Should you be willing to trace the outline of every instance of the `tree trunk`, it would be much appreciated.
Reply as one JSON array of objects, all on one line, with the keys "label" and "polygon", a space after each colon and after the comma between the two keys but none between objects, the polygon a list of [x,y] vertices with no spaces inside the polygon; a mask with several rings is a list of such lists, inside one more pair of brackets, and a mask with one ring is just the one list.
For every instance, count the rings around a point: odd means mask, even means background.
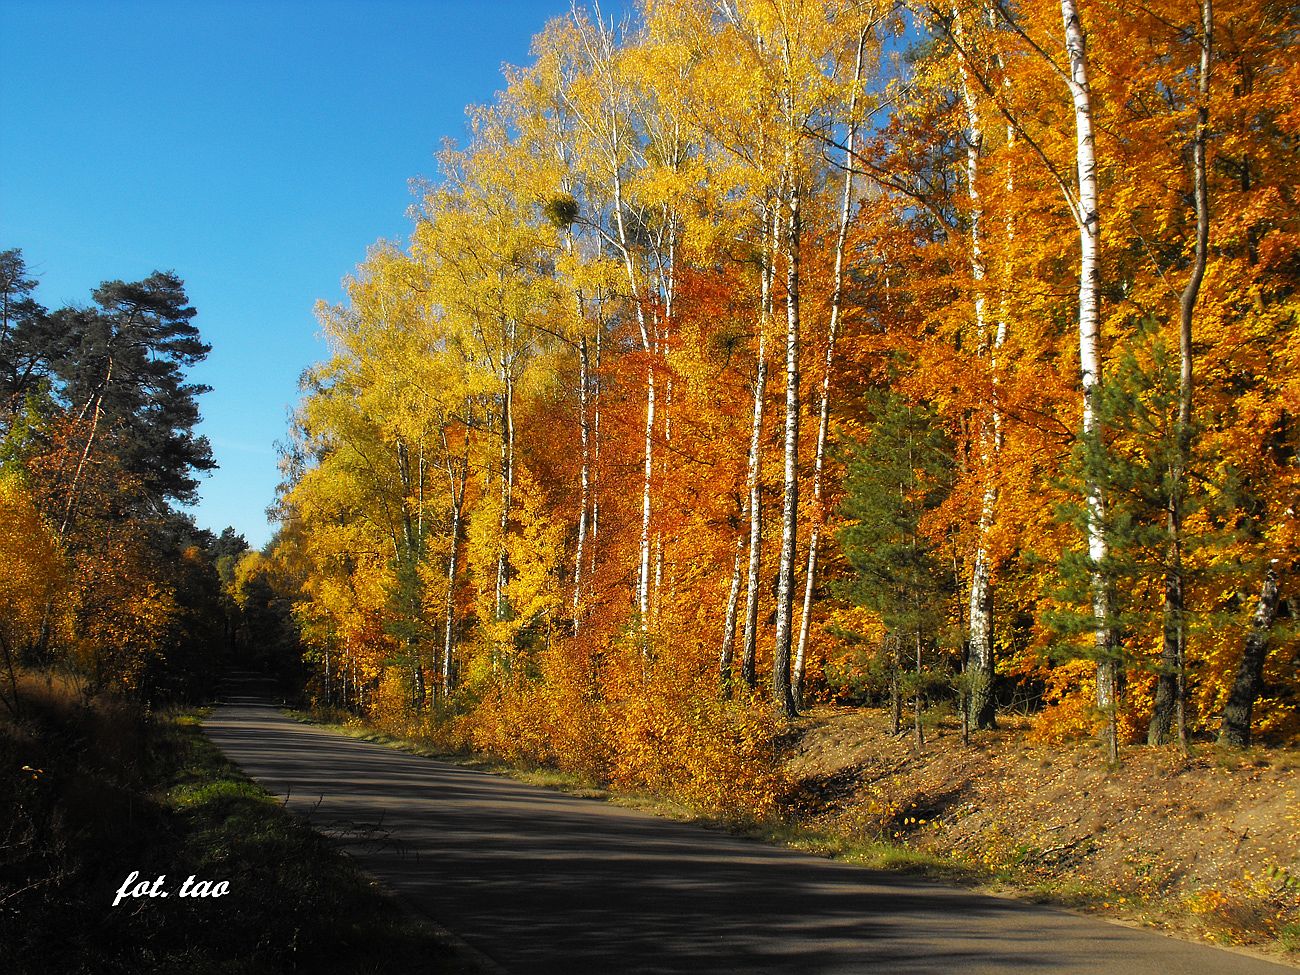
[{"label": "tree trunk", "polygon": [[[659,251],[656,257],[663,315],[657,313],[653,317],[658,361],[661,365],[664,377],[663,403],[661,408],[663,448],[660,452],[659,466],[662,474],[667,473],[673,436],[672,425],[674,395],[670,337],[675,297],[675,267],[677,228],[677,218],[666,203],[664,211],[666,241],[659,237]],[[675,563],[668,557],[667,548],[672,539],[659,528],[656,533],[656,561],[652,619],[657,629],[662,603],[666,560],[670,598],[675,578]],[[679,155],[675,152],[672,158],[679,159]]]},{"label": "tree trunk", "polygon": [[[1102,433],[1096,410],[1096,400],[1101,380],[1100,315],[1100,220],[1098,180],[1086,44],[1075,0],[1061,0],[1068,68],[1067,82],[1074,106],[1078,194],[1074,209],[1080,237],[1079,314],[1080,365],[1084,399],[1082,428],[1084,438],[1100,441]],[[1088,549],[1092,567],[1092,605],[1095,628],[1095,651],[1097,658],[1097,700],[1099,709],[1107,715],[1107,744],[1111,762],[1118,759],[1117,716],[1119,685],[1118,647],[1111,616],[1111,595],[1104,573],[1108,554],[1103,487],[1094,471],[1086,484]]]},{"label": "tree trunk", "polygon": [[920,679],[922,670],[923,648],[922,634],[918,628],[915,634],[915,663],[917,683],[913,698],[914,736],[915,747],[918,753],[924,751],[925,741],[924,730],[922,720],[922,710],[921,687]]},{"label": "tree trunk", "polygon": [[744,550],[744,535],[738,529],[736,539],[732,573],[724,624],[724,631],[719,658],[720,685],[724,694],[729,696],[732,690],[734,645],[736,632]]},{"label": "tree trunk", "polygon": [[449,696],[454,689],[455,637],[455,588],[457,576],[458,548],[461,516],[460,505],[454,504],[451,531],[451,543],[447,574],[447,589],[445,601],[445,620],[442,671],[442,688],[444,697]]},{"label": "tree trunk", "polygon": [[652,361],[647,368],[646,391],[646,416],[644,442],[644,461],[640,547],[640,557],[637,598],[637,605],[640,618],[639,627],[643,634],[647,632],[650,620],[652,487],[653,475],[653,439],[656,405],[655,370]]},{"label": "tree trunk", "polygon": [[824,515],[822,508],[824,457],[828,433],[831,383],[843,295],[844,259],[853,198],[853,163],[856,147],[858,89],[861,79],[864,52],[867,35],[865,31],[859,34],[852,90],[849,107],[845,154],[845,171],[835,256],[827,344],[820,392],[818,429],[814,464],[813,493],[814,514],[810,535],[800,626],[792,682],[792,693],[796,706],[802,706],[803,689],[819,548],[820,531]]},{"label": "tree trunk", "polygon": [[499,521],[500,545],[498,554],[495,596],[495,616],[498,622],[506,618],[505,590],[508,570],[506,539],[512,502],[514,449],[513,378],[511,370],[507,366],[505,377],[505,390],[502,401],[502,427],[501,460],[502,473],[501,496],[502,507]]},{"label": "tree trunk", "polygon": [[574,564],[572,615],[573,632],[575,637],[579,634],[581,621],[582,574],[584,554],[587,542],[589,511],[591,503],[591,471],[590,430],[588,384],[589,366],[589,350],[586,336],[582,335],[579,340],[579,362],[580,368],[579,387],[581,460],[580,483],[580,507],[577,545]]},{"label": "tree trunk", "polygon": [[750,517],[748,567],[742,658],[742,679],[751,690],[757,686],[756,660],[760,586],[762,527],[761,482],[761,439],[767,375],[766,332],[772,309],[776,245],[780,224],[780,211],[774,208],[768,237],[768,223],[764,218],[765,238],[764,264],[761,269],[760,288],[759,332],[747,480],[749,497],[748,508]]},{"label": "tree trunk", "polygon": [[1183,521],[1187,483],[1185,471],[1191,455],[1193,388],[1193,361],[1192,336],[1194,313],[1207,262],[1210,221],[1206,154],[1209,114],[1208,105],[1213,39],[1213,0],[1202,0],[1197,122],[1192,146],[1194,203],[1197,223],[1194,260],[1190,278],[1180,297],[1180,374],[1175,456],[1171,466],[1167,518],[1169,538],[1164,587],[1164,619],[1162,652],[1154,710],[1148,730],[1148,744],[1157,745],[1168,742],[1171,724],[1177,719],[1178,741],[1186,750],[1186,639]]},{"label": "tree trunk", "polygon": [[1271,627],[1279,605],[1279,587],[1275,560],[1267,570],[1233,685],[1223,711],[1219,743],[1241,748],[1251,745],[1251,723],[1254,704],[1260,693],[1263,681],[1263,667],[1267,651]]},{"label": "tree trunk", "polygon": [[[970,622],[965,669],[966,682],[964,725],[966,729],[990,729],[996,726],[992,689],[994,667],[992,570],[987,550],[987,540],[996,513],[997,489],[995,477],[995,458],[997,451],[998,407],[995,400],[991,407],[991,416],[977,418],[981,475],[984,481],[972,568],[968,610]],[[970,82],[963,40],[964,32],[960,8],[953,8],[953,28],[957,43],[963,102],[967,119],[966,146],[966,183],[971,206],[970,227],[971,248],[970,267],[976,290],[974,308],[979,351],[993,360],[1005,330],[1000,323],[991,344],[988,335],[987,301],[983,289],[986,273],[982,236],[984,212],[978,185],[979,165],[984,135],[976,93]]]},{"label": "tree trunk", "polygon": [[444,698],[450,695],[455,686],[455,660],[456,638],[455,590],[458,568],[458,552],[467,482],[470,447],[471,418],[466,417],[464,451],[457,467],[454,463],[443,431],[443,440],[452,499],[452,517],[447,589],[445,603],[445,624],[442,668],[442,686]]},{"label": "tree trunk", "polygon": [[592,395],[592,461],[590,494],[591,525],[590,532],[591,539],[589,569],[594,574],[596,562],[595,557],[595,544],[598,538],[600,525],[599,517],[600,511],[597,486],[601,448],[601,384],[600,380],[601,358],[601,327],[604,323],[598,319],[595,341],[595,353]]},{"label": "tree trunk", "polygon": [[[623,212],[621,176],[616,158],[613,165],[614,212],[616,232],[629,284],[630,295],[639,329],[643,353],[647,356],[646,409],[642,503],[642,515],[636,600],[639,619],[638,627],[642,634],[646,634],[649,619],[650,563],[650,532],[652,508],[653,438],[655,415],[655,347],[650,334]],[[648,652],[648,647],[643,647],[643,652]]]},{"label": "tree trunk", "polygon": [[114,369],[114,359],[110,356],[108,362],[104,381],[94,398],[94,407],[91,426],[84,449],[81,453],[69,488],[63,515],[57,535],[58,542],[62,543],[71,524],[81,478],[92,452],[102,414],[103,396],[111,382]]},{"label": "tree trunk", "polygon": [[413,696],[413,705],[415,710],[423,709],[426,699],[426,689],[424,675],[424,669],[417,657],[412,664]]},{"label": "tree trunk", "polygon": [[[4,700],[14,719],[21,719],[21,708],[13,658],[13,649],[2,631],[0,631],[0,650],[3,654],[7,672],[12,700]],[[5,697],[0,693],[0,701]]]},{"label": "tree trunk", "polygon": [[977,544],[972,575],[969,610],[970,620],[968,654],[966,667],[967,689],[966,725],[968,729],[994,729],[996,724],[993,690],[994,661],[993,648],[993,589],[991,584],[989,560],[985,547],[984,538],[990,526],[993,503],[986,488],[985,503],[981,510],[980,539]]},{"label": "tree trunk", "polygon": [[801,237],[800,188],[792,184],[789,188],[789,210],[786,229],[786,300],[787,322],[786,347],[786,393],[782,509],[782,538],[778,569],[775,640],[773,666],[773,693],[776,706],[789,718],[797,715],[792,689],[791,672],[792,624],[799,498],[798,493],[798,447],[800,412],[800,285]]},{"label": "tree trunk", "polygon": [[900,681],[901,677],[901,664],[900,641],[891,633],[886,638],[890,647],[890,699],[891,735],[897,735],[901,733],[901,720],[902,706]]}]

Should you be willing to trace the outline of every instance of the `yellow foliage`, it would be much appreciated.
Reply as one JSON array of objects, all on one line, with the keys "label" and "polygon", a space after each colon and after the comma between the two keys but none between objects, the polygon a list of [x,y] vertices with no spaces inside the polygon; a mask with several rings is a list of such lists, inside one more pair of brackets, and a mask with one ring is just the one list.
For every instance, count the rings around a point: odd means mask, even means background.
[{"label": "yellow foliage", "polygon": [[49,528],[39,514],[21,479],[14,474],[0,473],[0,636],[9,652],[16,653],[35,644],[47,612],[66,584],[69,570],[66,560]]},{"label": "yellow foliage", "polygon": [[[1077,340],[1078,240],[1068,201],[1076,153],[1070,95],[1042,51],[1059,50],[1059,8],[1044,0],[1016,5],[1017,30],[987,30],[982,6],[959,2],[971,45],[934,44],[899,78],[885,75],[886,33],[903,30],[882,5],[831,0],[651,0],[628,33],[577,12],[546,27],[533,66],[512,70],[497,102],[472,110],[470,144],[441,153],[442,181],[424,193],[408,249],[380,243],[347,285],[348,303],[319,310],[332,358],[310,374],[295,425],[296,463],[284,502],[293,530],[296,610],[315,661],[383,722],[412,722],[410,671],[440,653],[446,629],[460,696],[437,702],[455,741],[621,785],[670,793],[702,809],[767,815],[782,792],[771,715],[762,701],[723,699],[717,669],[732,577],[749,534],[748,447],[756,434],[761,525],[755,580],[760,675],[770,672],[781,499],[781,335],[786,311],[800,311],[804,417],[798,447],[800,562],[815,524],[823,529],[807,666],[811,694],[825,693],[825,672],[867,671],[871,656],[830,636],[844,630],[877,642],[881,622],[826,595],[848,570],[833,543],[842,476],[834,447],[871,427],[869,389],[884,388],[932,408],[952,453],[953,486],[920,527],[953,571],[935,677],[959,666],[978,551],[993,578],[998,681],[1047,688],[1034,736],[1049,742],[1098,733],[1095,663],[1044,663],[1062,600],[1055,560],[1084,540],[1060,512],[1082,493],[1065,477],[1084,411]],[[1187,574],[1189,724],[1194,734],[1213,733],[1238,665],[1264,566],[1276,558],[1290,594],[1300,551],[1295,419],[1300,413],[1300,327],[1295,268],[1293,72],[1269,63],[1283,47],[1281,29],[1243,0],[1215,5],[1233,45],[1212,77],[1211,249],[1194,322],[1196,439],[1182,557]],[[1196,247],[1186,146],[1196,121],[1195,10],[1187,6],[1173,31],[1136,8],[1087,15],[1095,79],[1104,289],[1102,374],[1109,377],[1140,325],[1177,359],[1179,301]],[[1125,693],[1118,715],[1122,740],[1140,741],[1153,708],[1162,623],[1163,509],[1157,503],[1114,596],[1124,607]],[[1254,727],[1277,739],[1300,732],[1293,635],[1276,626]],[[1151,381],[1132,400],[1154,417],[1147,427],[1108,431],[1108,448],[1135,463],[1153,453],[1170,412]],[[838,250],[842,150],[852,104],[860,127],[846,248]],[[812,504],[821,377],[829,383],[831,448]],[[768,358],[766,416],[750,431],[761,347]],[[841,256],[846,285],[835,348],[828,329]],[[798,277],[788,239],[796,190],[801,241]],[[853,82],[858,35],[866,30],[865,75]],[[252,556],[236,570],[240,580],[270,571]],[[1155,339],[1135,359],[1151,372]],[[418,636],[394,638],[395,623],[411,623]]]}]

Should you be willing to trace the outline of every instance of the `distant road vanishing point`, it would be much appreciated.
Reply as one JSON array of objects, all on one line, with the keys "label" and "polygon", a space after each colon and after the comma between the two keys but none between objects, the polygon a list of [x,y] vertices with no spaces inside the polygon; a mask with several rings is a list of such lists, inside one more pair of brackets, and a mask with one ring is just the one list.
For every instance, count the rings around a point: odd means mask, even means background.
[{"label": "distant road vanishing point", "polygon": [[244,771],[322,829],[379,823],[392,842],[349,849],[361,865],[412,906],[486,956],[485,967],[514,975],[596,973],[738,973],[772,975],[971,973],[1170,975],[1276,975],[1297,971],[1285,965],[1060,911],[823,859],[569,795],[338,735],[288,718],[263,698],[233,696],[206,720],[205,732]]}]

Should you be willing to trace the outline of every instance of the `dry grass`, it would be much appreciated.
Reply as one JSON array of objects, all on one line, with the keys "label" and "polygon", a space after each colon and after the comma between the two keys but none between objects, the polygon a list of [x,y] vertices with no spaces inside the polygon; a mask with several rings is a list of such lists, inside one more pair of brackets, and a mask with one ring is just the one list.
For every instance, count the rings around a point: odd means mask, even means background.
[{"label": "dry grass", "polygon": [[1028,721],[1008,720],[999,731],[979,733],[966,747],[954,720],[935,722],[925,754],[916,754],[909,739],[890,737],[883,715],[858,709],[824,708],[802,719],[788,768],[798,783],[789,803],[795,819],[816,830],[863,840],[886,841],[966,866],[996,882],[1049,899],[1223,943],[1267,946],[1294,952],[1294,927],[1300,919],[1300,888],[1288,880],[1300,874],[1300,749],[1255,749],[1242,753],[1204,744],[1185,757],[1175,748],[1127,748],[1120,767],[1108,768],[1099,749],[1090,742],[1058,747],[1036,743],[1028,733]]}]

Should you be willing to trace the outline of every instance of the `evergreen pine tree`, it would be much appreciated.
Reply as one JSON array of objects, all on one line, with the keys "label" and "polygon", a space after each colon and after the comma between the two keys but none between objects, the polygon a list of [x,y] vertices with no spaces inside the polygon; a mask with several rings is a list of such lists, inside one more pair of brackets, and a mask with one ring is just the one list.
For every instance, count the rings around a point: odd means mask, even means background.
[{"label": "evergreen pine tree", "polygon": [[884,392],[872,397],[874,421],[864,441],[846,445],[845,496],[839,511],[849,521],[838,533],[838,541],[855,575],[838,587],[838,596],[878,615],[887,633],[882,649],[890,675],[894,729],[899,728],[902,697],[912,697],[914,730],[918,749],[925,744],[921,716],[924,693],[937,680],[933,664],[938,637],[944,623],[944,601],[951,592],[952,574],[930,540],[921,531],[921,518],[941,502],[950,488],[954,451],[927,408],[908,403],[895,394]]}]

